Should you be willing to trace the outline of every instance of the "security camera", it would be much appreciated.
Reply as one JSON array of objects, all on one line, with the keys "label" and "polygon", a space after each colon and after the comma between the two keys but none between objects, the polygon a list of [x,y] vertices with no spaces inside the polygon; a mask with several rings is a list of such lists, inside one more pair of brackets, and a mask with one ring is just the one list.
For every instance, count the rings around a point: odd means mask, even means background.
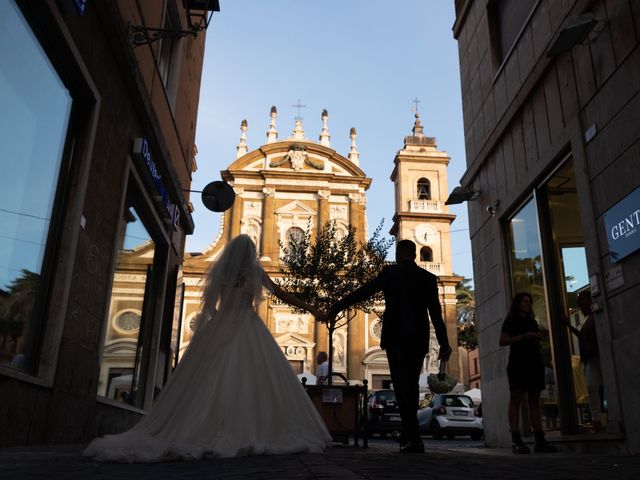
[{"label": "security camera", "polygon": [[496,199],[492,204],[490,204],[486,207],[486,211],[492,216],[495,216],[497,211],[500,204],[500,199]]}]

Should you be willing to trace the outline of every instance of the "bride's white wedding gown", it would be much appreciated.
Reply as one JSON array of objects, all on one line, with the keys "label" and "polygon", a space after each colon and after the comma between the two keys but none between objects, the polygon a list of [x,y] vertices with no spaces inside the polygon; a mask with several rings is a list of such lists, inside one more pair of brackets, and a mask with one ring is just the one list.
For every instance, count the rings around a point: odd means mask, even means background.
[{"label": "bride's white wedding gown", "polygon": [[244,455],[320,452],[331,442],[330,434],[281,350],[247,298],[243,307],[231,309],[228,314],[234,318],[223,318],[225,314],[221,313],[215,320],[205,322],[197,331],[182,359],[147,416],[131,429],[121,434],[107,436],[93,440],[83,453],[102,461],[137,462],[154,462],[175,459],[197,459],[206,456],[230,457]]}]

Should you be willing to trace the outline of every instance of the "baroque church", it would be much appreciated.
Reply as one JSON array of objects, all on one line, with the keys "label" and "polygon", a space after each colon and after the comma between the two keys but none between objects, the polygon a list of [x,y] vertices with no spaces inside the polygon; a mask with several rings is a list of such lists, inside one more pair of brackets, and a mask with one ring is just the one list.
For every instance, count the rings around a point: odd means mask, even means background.
[{"label": "baroque church", "polygon": [[[272,106],[265,144],[251,151],[246,143],[247,121],[241,123],[241,135],[235,160],[222,173],[222,178],[235,190],[236,198],[231,208],[222,214],[219,233],[204,252],[186,254],[181,274],[184,285],[181,328],[174,332],[181,353],[189,343],[201,301],[202,278],[229,240],[241,233],[249,235],[255,242],[263,268],[275,280],[282,277],[280,244],[285,244],[291,236],[302,235],[310,224],[312,237],[326,221],[335,221],[337,229],[346,232],[348,225],[355,226],[357,239],[364,242],[367,236],[366,193],[372,181],[361,168],[355,127],[350,130],[351,146],[346,157],[331,148],[327,111],[322,111],[319,141],[306,137],[301,118],[297,118],[291,135],[281,140],[277,130],[277,110]],[[437,149],[435,138],[425,136],[417,112],[412,133],[405,137],[403,148],[397,153],[391,178],[395,186],[395,213],[390,233],[398,240],[410,239],[417,243],[419,254],[418,263],[439,277],[443,311],[451,344],[456,345],[455,285],[462,279],[452,274],[449,230],[455,216],[450,214],[444,202],[448,194],[446,169],[450,159],[446,153]],[[334,350],[333,369],[357,384],[367,378],[371,389],[379,389],[388,384],[390,376],[385,354],[379,347],[381,321],[376,315],[360,312],[349,324],[335,331],[333,341]],[[296,373],[310,376],[316,371],[315,358],[318,351],[329,351],[326,325],[315,321],[311,315],[293,311],[273,297],[261,303],[259,313]],[[425,363],[425,373],[437,371],[437,342],[434,335],[431,342],[432,348]],[[447,371],[459,378],[457,351],[455,347]]]}]

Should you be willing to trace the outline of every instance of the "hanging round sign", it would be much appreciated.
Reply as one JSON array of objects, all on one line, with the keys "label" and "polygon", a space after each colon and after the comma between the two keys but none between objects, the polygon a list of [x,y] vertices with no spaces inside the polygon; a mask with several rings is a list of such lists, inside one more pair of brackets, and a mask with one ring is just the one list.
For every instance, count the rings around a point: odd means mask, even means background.
[{"label": "hanging round sign", "polygon": [[214,181],[205,186],[202,192],[202,201],[206,208],[215,212],[221,212],[225,211],[231,207],[235,198],[235,193],[232,188],[228,183],[221,181]]}]

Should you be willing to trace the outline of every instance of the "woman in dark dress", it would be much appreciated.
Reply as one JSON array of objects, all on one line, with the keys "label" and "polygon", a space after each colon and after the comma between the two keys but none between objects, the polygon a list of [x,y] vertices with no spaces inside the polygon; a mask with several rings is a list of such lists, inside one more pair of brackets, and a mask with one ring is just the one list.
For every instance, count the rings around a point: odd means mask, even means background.
[{"label": "woman in dark dress", "polygon": [[509,313],[502,326],[499,345],[511,347],[507,369],[510,392],[510,398],[508,416],[512,439],[512,452],[522,454],[531,452],[522,439],[519,430],[519,414],[523,396],[527,394],[529,411],[532,425],[534,429],[535,441],[534,451],[539,452],[556,452],[557,448],[546,441],[542,427],[540,407],[540,392],[545,388],[544,369],[544,362],[541,354],[540,341],[542,336],[537,322],[534,317],[532,309],[533,298],[529,293],[521,292],[514,297]]}]

